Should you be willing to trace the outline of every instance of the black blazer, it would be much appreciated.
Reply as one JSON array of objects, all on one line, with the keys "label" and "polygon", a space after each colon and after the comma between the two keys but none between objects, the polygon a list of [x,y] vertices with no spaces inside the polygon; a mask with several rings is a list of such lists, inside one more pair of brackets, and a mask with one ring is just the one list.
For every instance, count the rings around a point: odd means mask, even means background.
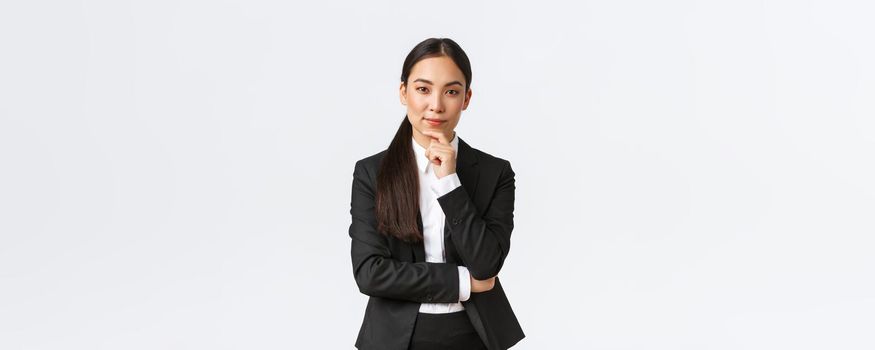
[{"label": "black blazer", "polygon": [[[375,214],[375,193],[376,175],[386,150],[356,162],[352,182],[351,211],[352,221],[349,229],[353,275],[361,293],[370,296],[355,346],[360,349],[407,350],[421,303],[451,303],[459,301],[459,275],[457,266],[466,266],[473,278],[482,280],[497,276],[509,252],[513,220],[515,181],[510,162],[473,148],[460,138],[458,146],[456,171],[462,185],[437,199],[446,217],[444,234],[446,257],[446,263],[425,262],[424,243],[410,244],[378,232]],[[515,344],[525,336],[504,292],[498,277],[493,288],[488,292],[472,293],[469,300],[462,302],[469,318],[483,341],[490,350],[504,350]],[[422,231],[421,212],[417,221]]]}]

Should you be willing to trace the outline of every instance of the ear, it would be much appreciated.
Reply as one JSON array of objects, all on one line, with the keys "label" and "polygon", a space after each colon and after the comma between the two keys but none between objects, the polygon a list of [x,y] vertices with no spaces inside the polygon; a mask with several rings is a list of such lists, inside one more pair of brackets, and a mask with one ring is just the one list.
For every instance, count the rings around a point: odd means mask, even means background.
[{"label": "ear", "polygon": [[403,81],[400,85],[399,90],[399,96],[401,104],[406,106],[407,104],[407,97],[406,86],[404,82]]},{"label": "ear", "polygon": [[466,110],[467,107],[470,101],[470,99],[472,95],[472,91],[469,87],[469,89],[467,89],[465,99],[463,105],[462,110]]}]

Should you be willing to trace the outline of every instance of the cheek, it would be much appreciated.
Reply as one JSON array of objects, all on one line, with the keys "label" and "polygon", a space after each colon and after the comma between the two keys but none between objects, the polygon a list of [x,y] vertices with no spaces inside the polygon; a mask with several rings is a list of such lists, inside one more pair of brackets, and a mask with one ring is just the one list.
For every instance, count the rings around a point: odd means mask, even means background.
[{"label": "cheek", "polygon": [[455,107],[460,108],[464,105],[464,98],[461,96],[457,97],[455,97],[448,99],[447,103]]},{"label": "cheek", "polygon": [[428,105],[428,101],[424,98],[420,96],[409,96],[408,99],[408,108],[414,110],[420,110],[426,108]]}]

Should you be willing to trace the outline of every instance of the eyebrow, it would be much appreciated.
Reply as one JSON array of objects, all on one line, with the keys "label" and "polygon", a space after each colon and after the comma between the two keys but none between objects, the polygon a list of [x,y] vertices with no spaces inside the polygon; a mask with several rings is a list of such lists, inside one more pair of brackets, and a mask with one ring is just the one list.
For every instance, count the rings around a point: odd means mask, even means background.
[{"label": "eyebrow", "polygon": [[[419,78],[418,78],[413,81],[415,82],[423,82],[428,84],[433,85],[433,82],[430,81],[425,79]],[[446,86],[455,85],[464,86],[461,82],[457,81],[453,81],[446,84],[445,83],[445,88]]]}]

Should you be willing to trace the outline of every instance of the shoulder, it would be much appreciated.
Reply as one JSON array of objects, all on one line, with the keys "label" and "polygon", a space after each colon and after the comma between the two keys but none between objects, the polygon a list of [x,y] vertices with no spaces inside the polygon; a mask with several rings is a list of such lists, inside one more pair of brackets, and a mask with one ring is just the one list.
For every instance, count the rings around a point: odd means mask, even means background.
[{"label": "shoulder", "polygon": [[477,156],[478,162],[482,162],[484,166],[497,167],[502,168],[510,164],[510,161],[504,158],[496,156],[478,149],[472,147],[472,149]]},{"label": "shoulder", "polygon": [[356,168],[362,167],[368,170],[376,169],[379,165],[383,157],[384,157],[388,150],[383,150],[379,152],[368,156],[367,156],[356,161]]},{"label": "shoulder", "polygon": [[509,160],[483,151],[472,146],[471,149],[476,156],[480,169],[489,169],[495,172],[499,175],[504,174],[512,174],[511,164]]},{"label": "shoulder", "polygon": [[360,159],[355,162],[354,171],[354,176],[360,177],[364,177],[370,180],[373,180],[373,178],[377,172],[381,161],[387,152],[389,150],[383,150],[379,152],[365,157]]}]

